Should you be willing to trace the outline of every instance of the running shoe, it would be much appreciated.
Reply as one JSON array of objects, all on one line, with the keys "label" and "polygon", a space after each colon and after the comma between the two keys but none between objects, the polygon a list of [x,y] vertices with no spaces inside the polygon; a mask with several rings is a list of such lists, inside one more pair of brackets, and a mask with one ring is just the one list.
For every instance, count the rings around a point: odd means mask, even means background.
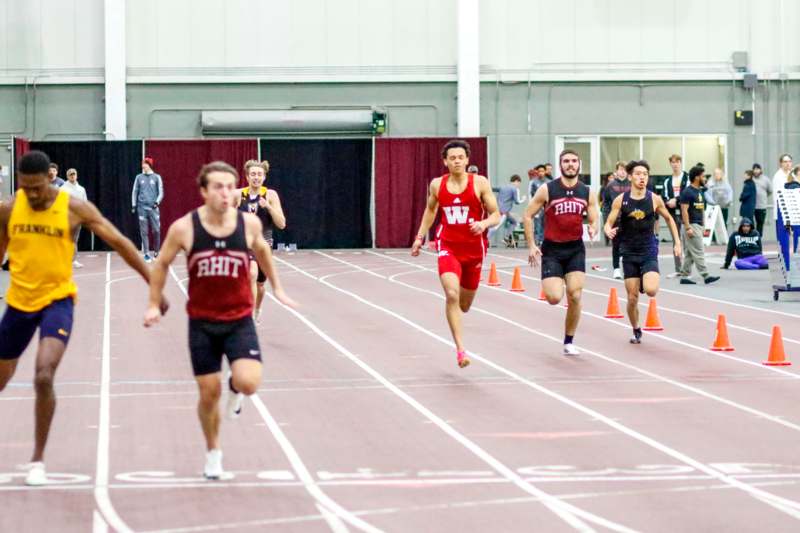
[{"label": "running shoe", "polygon": [[621,270],[620,268],[615,268],[613,271],[613,279],[622,279],[622,275]]},{"label": "running shoe", "polygon": [[222,465],[222,451],[219,449],[214,449],[207,452],[206,456],[206,460],[203,473],[204,477],[209,480],[218,480],[222,479],[225,473],[224,473]]},{"label": "running shoe", "polygon": [[641,328],[637,330],[634,330],[634,335],[630,338],[629,342],[632,344],[641,344],[642,332]]},{"label": "running shoe", "polygon": [[154,260],[152,258],[149,254],[145,254],[144,256],[144,260],[146,263],[150,263]]},{"label": "running shoe", "polygon": [[679,272],[673,272],[668,274],[665,276],[670,279],[678,277],[683,277],[681,273]]},{"label": "running shoe", "polygon": [[76,260],[74,261],[73,262],[73,268],[78,269],[84,267],[82,266],[84,265]]},{"label": "running shoe", "polygon": [[229,387],[226,409],[226,417],[230,420],[236,420],[241,414],[244,397],[244,394],[234,390],[232,384],[232,376],[229,371],[228,380],[228,389]]},{"label": "running shoe", "polygon": [[717,281],[721,278],[718,276],[706,276],[704,279],[704,283],[707,284],[709,284]]},{"label": "running shoe", "polygon": [[698,284],[694,281],[688,278],[683,278],[680,280],[680,284],[689,285],[695,285]]},{"label": "running shoe", "polygon": [[568,343],[563,345],[563,355],[572,356],[578,355],[581,353],[580,352],[577,347],[573,344],[572,343]]},{"label": "running shoe", "polygon": [[47,484],[47,480],[44,462],[31,462],[18,467],[19,469],[27,472],[25,480],[25,484],[29,486],[41,486]]},{"label": "running shoe", "polygon": [[470,364],[470,360],[467,355],[465,351],[461,351],[457,353],[457,361],[458,365],[460,368],[464,368],[468,366]]}]

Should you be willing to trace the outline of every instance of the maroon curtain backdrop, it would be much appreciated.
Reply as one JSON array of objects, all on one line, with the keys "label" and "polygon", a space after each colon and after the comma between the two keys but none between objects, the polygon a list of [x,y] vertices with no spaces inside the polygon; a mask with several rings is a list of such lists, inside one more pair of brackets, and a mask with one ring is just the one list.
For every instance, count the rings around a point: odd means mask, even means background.
[{"label": "maroon curtain backdrop", "polygon": [[[232,165],[241,176],[244,164],[248,159],[256,159],[258,154],[258,146],[256,138],[236,140],[189,140],[183,141],[151,140],[145,141],[145,154],[154,159],[154,171],[162,176],[164,188],[164,198],[160,210],[162,233],[162,238],[170,224],[191,210],[203,204],[195,180],[200,169],[204,164],[218,160],[224,161]],[[136,168],[131,178],[140,171]]]},{"label": "maroon curtain backdrop", "polygon": [[17,161],[30,150],[30,142],[28,139],[20,137],[14,137],[13,141],[12,166],[9,173],[11,177],[11,189],[12,195],[16,188],[15,184],[16,182],[16,171]]},{"label": "maroon curtain backdrop", "polygon": [[[446,168],[442,163],[441,150],[449,138],[376,138],[375,161],[375,191],[376,247],[409,247],[412,243],[425,207],[428,187],[431,180],[446,173]],[[486,138],[467,138],[471,148],[470,164],[478,165],[480,175],[486,175],[488,159]]]}]

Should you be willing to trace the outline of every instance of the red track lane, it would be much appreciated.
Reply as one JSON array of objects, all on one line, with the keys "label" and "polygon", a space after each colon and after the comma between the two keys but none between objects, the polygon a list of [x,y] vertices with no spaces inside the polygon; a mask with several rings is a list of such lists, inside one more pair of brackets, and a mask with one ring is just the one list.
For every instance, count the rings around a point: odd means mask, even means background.
[{"label": "red track lane", "polygon": [[[464,319],[467,347],[501,366],[497,369],[476,359],[466,370],[457,369],[453,348],[393,317],[335,289],[340,288],[394,312],[449,342],[437,275],[394,260],[435,269],[435,258],[350,252],[300,253],[278,257],[332,285],[310,278],[283,264],[279,266],[287,291],[303,305],[298,312],[342,347],[337,349],[290,312],[267,299],[260,334],[265,360],[264,383],[258,396],[311,476],[311,482],[347,514],[385,531],[573,531],[569,525],[504,473],[595,516],[640,531],[710,530],[797,531],[798,520],[636,438],[641,434],[712,469],[791,501],[800,501],[799,471],[794,450],[799,430],[745,410],[758,410],[798,426],[795,379],[647,335],[641,347],[627,344],[629,329],[584,315],[575,341],[613,361],[589,354],[567,359],[559,354],[565,311],[482,286],[474,305],[509,321],[472,310]],[[109,501],[123,522],[135,531],[320,531],[357,529],[319,506],[254,403],[248,402],[240,419],[221,423],[225,467],[237,476],[226,483],[201,480],[204,446],[195,411],[197,397],[186,345],[185,297],[172,277],[166,282],[173,309],[153,331],[140,327],[147,292],[117,257],[112,260],[111,317]],[[16,511],[0,514],[0,530],[85,531],[92,527],[100,397],[105,277],[105,255],[83,268],[76,330],[58,377],[61,398],[48,453],[48,470],[83,476],[72,488],[27,489],[20,478],[0,479],[0,492]],[[8,471],[27,459],[32,441],[32,392],[29,386],[33,357],[27,352],[12,386],[0,395],[0,416],[9,421],[0,434]],[[714,332],[710,322],[705,332],[689,317],[661,312],[667,335],[705,348]],[[762,337],[739,338],[731,331],[737,357],[760,362]],[[676,295],[658,296],[661,304],[698,313],[698,301]],[[762,327],[746,310],[729,306],[728,322]],[[605,297],[586,293],[583,310],[603,314]],[[589,277],[588,288],[607,294],[610,283]],[[566,404],[570,400],[597,412],[600,419]],[[525,279],[529,297],[538,295],[538,283]],[[550,390],[562,399],[549,396],[519,379]],[[185,268],[176,262],[177,277],[185,277]]]}]

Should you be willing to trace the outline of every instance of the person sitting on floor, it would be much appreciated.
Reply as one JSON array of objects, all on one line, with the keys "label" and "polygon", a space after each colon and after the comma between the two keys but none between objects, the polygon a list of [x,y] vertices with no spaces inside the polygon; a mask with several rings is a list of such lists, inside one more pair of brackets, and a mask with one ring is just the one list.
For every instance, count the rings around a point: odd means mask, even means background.
[{"label": "person sitting on floor", "polygon": [[752,222],[749,218],[743,217],[737,231],[731,235],[728,242],[727,251],[723,268],[729,269],[734,253],[737,257],[735,264],[736,269],[743,270],[768,269],[767,261],[762,252],[762,247],[761,236],[753,226]]}]

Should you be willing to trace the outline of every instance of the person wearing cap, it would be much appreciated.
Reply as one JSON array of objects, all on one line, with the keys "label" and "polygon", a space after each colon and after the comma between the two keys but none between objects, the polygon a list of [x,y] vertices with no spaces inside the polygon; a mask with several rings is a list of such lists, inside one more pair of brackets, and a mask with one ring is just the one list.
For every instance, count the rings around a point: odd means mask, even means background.
[{"label": "person wearing cap", "polygon": [[[137,214],[144,257],[145,262],[151,262],[158,254],[160,247],[160,216],[159,207],[164,195],[163,184],[161,176],[153,171],[154,161],[151,157],[145,157],[142,162],[142,173],[138,174],[135,179],[132,194],[132,212]],[[150,249],[149,234],[152,230],[154,247]]]}]

